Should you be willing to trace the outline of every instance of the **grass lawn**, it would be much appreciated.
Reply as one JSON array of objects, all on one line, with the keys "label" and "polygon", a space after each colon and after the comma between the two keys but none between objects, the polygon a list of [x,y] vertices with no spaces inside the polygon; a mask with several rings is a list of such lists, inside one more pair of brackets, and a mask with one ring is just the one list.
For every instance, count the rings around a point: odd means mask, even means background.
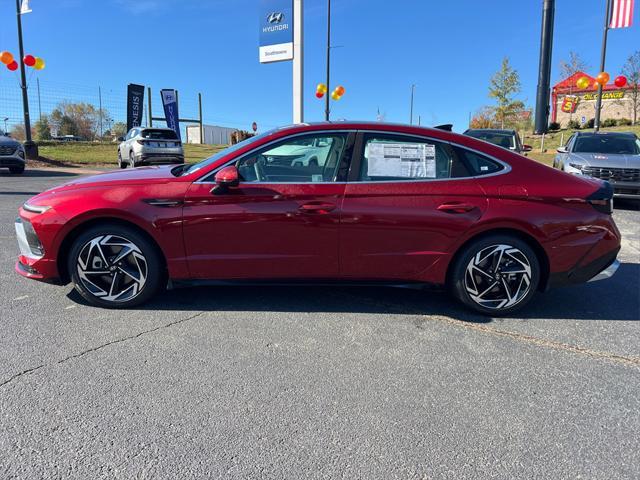
[{"label": "grass lawn", "polygon": [[[39,154],[43,163],[48,163],[57,166],[108,167],[115,168],[117,164],[117,144],[106,142],[39,142]],[[202,145],[184,144],[186,163],[194,163],[206,158],[226,147],[222,145]]]}]

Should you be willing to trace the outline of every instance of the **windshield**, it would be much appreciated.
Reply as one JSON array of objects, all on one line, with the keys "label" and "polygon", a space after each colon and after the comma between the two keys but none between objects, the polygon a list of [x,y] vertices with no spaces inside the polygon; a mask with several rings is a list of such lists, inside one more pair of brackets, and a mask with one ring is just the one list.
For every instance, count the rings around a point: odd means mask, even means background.
[{"label": "windshield", "polygon": [[490,143],[509,149],[511,148],[515,148],[515,142],[513,134],[505,133],[487,132],[481,131],[467,131],[466,135],[489,142]]},{"label": "windshield", "polygon": [[573,152],[584,153],[617,154],[622,154],[635,155],[640,154],[640,140],[636,139],[629,135],[594,135],[588,136],[578,137]]},{"label": "windshield", "polygon": [[218,152],[212,156],[202,161],[192,165],[183,171],[181,175],[185,175],[193,173],[205,167],[214,163],[225,156],[241,149],[250,144],[258,141],[274,133],[276,130],[274,129],[246,139],[238,143]]}]

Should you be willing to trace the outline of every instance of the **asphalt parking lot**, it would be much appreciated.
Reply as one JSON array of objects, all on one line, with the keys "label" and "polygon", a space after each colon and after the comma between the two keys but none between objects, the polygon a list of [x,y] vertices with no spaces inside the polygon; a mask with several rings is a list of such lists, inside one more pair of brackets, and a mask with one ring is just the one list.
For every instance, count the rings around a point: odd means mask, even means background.
[{"label": "asphalt parking lot", "polygon": [[620,270],[612,279],[540,294],[522,318],[488,319],[469,314],[440,293],[384,288],[197,288],[170,291],[145,307],[130,311],[106,311],[83,305],[71,289],[24,280],[13,272],[17,248],[12,225],[18,206],[35,193],[73,178],[69,173],[42,170],[19,177],[0,174],[0,478],[148,479],[153,478],[344,478],[348,479],[535,478],[631,479],[640,477],[640,212],[635,204],[619,204],[614,215],[624,237]]}]

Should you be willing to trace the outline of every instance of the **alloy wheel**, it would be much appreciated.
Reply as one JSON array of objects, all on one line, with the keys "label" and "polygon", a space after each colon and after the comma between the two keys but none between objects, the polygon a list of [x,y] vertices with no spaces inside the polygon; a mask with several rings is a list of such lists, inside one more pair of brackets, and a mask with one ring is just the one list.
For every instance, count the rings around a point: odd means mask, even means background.
[{"label": "alloy wheel", "polygon": [[112,235],[105,235],[96,237],[85,243],[81,249],[76,262],[78,276],[84,288],[94,296],[105,301],[118,302],[123,302],[131,300],[140,294],[146,284],[148,271],[148,262],[137,245],[122,236]]},{"label": "alloy wheel", "polygon": [[465,271],[464,286],[471,299],[480,306],[490,309],[499,310],[513,307],[526,297],[531,288],[532,268],[526,255],[519,249],[507,244],[498,244],[484,248],[475,254],[468,263]]}]

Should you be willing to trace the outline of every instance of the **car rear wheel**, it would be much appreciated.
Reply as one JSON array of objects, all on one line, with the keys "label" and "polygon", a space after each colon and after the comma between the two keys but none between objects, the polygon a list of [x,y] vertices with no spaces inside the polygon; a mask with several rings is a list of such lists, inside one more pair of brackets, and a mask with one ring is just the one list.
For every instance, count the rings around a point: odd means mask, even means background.
[{"label": "car rear wheel", "polygon": [[135,156],[133,151],[130,151],[129,156],[129,163],[132,168],[134,168],[136,167],[135,160]]},{"label": "car rear wheel", "polygon": [[121,153],[122,152],[118,151],[118,164],[121,169],[125,169],[127,166],[127,164],[123,162]]},{"label": "car rear wheel", "polygon": [[532,248],[525,242],[513,236],[497,235],[477,240],[464,248],[454,263],[449,280],[449,287],[454,296],[469,308],[486,315],[497,316],[507,315],[524,307],[534,296],[540,280],[540,267],[538,259]]},{"label": "car rear wheel", "polygon": [[133,229],[114,224],[92,227],[80,235],[73,243],[68,261],[68,270],[75,288],[87,302],[95,306],[110,308],[126,308],[141,304],[149,300],[161,287],[165,277],[160,256],[154,245],[142,235]]}]

